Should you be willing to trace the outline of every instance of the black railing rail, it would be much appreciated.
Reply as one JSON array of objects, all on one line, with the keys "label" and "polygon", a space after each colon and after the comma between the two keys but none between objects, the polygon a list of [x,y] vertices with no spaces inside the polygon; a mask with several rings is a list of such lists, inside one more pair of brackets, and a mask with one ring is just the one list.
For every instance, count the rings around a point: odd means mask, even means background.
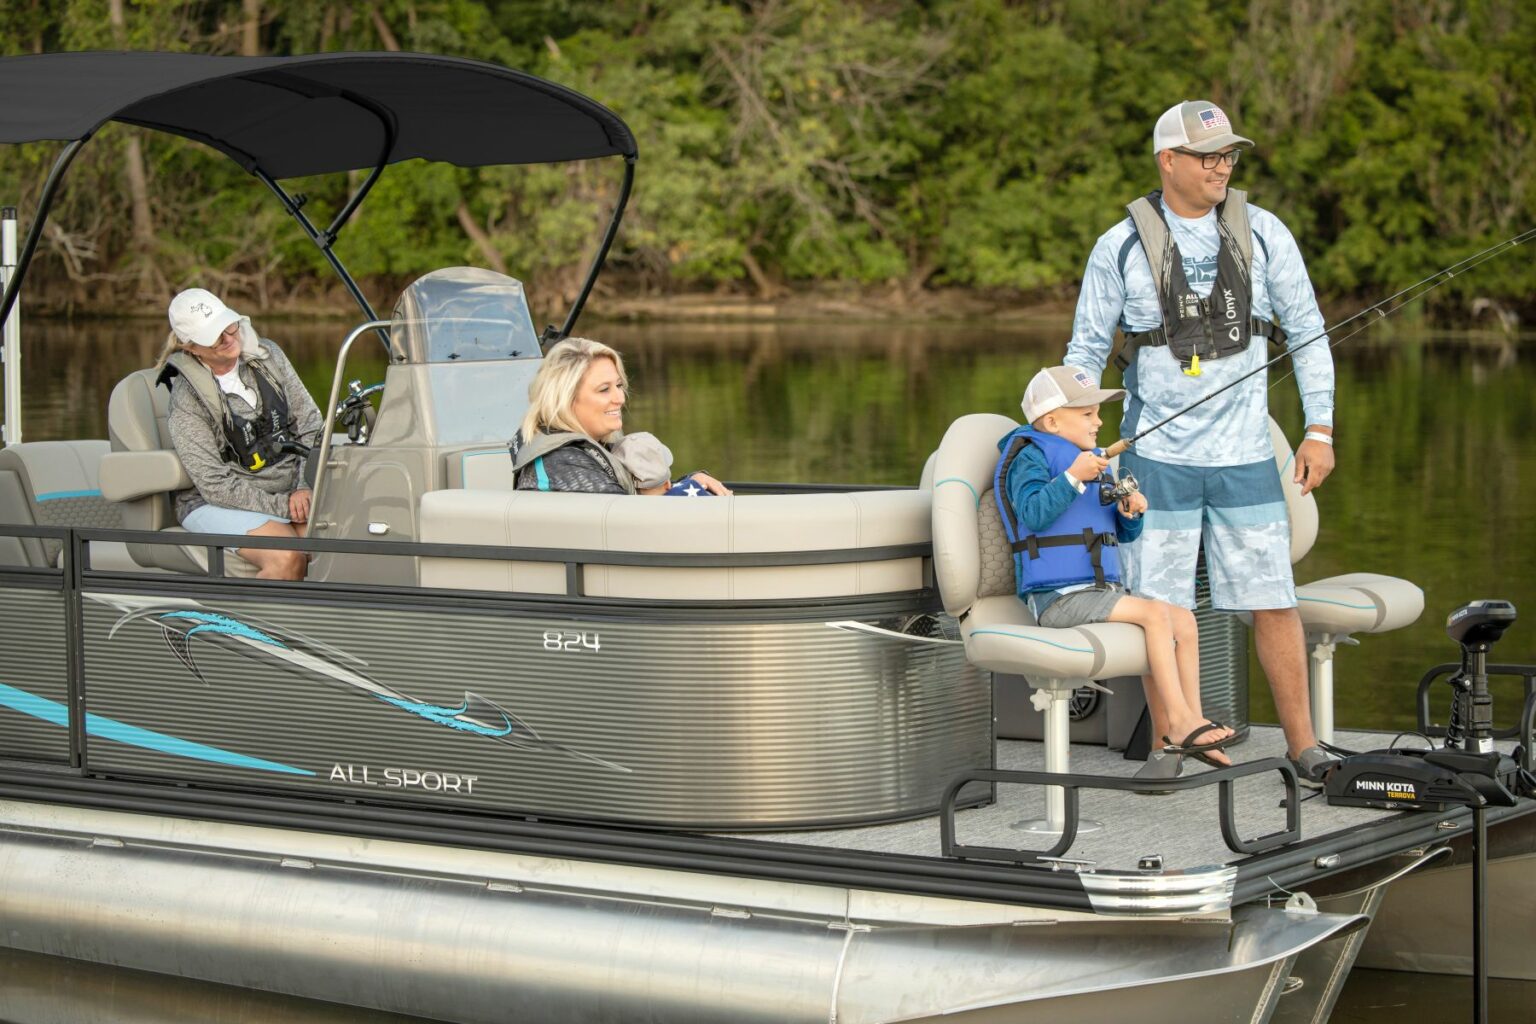
[{"label": "black railing rail", "polygon": [[[1488,664],[1487,676],[1510,676],[1522,678],[1523,683],[1524,713],[1515,726],[1492,730],[1492,739],[1518,739],[1525,743],[1528,752],[1530,744],[1529,737],[1532,731],[1530,715],[1536,704],[1536,665],[1508,664]],[[1442,677],[1450,677],[1461,670],[1461,663],[1445,663],[1430,668],[1419,681],[1416,696],[1417,718],[1417,731],[1427,738],[1445,737],[1446,726],[1433,724],[1430,697],[1434,683]]]},{"label": "black railing rail", "polygon": [[[1066,855],[1075,841],[1079,825],[1080,789],[1092,789],[1137,792],[1180,792],[1215,785],[1219,787],[1219,818],[1221,834],[1227,846],[1235,852],[1252,855],[1301,840],[1301,816],[1298,778],[1294,767],[1286,758],[1267,758],[1169,780],[1145,780],[1128,777],[1014,770],[971,769],[956,776],[947,787],[940,806],[941,847],[944,857],[1006,861],[1019,864],[1029,864]],[[1030,850],[962,844],[956,841],[956,801],[961,788],[972,781],[1062,788],[1064,797],[1063,832],[1049,850]],[[1279,771],[1285,786],[1285,830],[1246,840],[1240,837],[1236,826],[1233,783],[1238,779],[1270,771]]]}]

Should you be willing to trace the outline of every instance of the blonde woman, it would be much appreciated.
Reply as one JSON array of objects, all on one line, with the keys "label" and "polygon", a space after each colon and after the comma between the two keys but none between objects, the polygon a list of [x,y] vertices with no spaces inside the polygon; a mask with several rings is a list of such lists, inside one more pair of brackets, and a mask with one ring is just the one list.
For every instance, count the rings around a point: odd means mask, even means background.
[{"label": "blonde woman", "polygon": [[[516,489],[619,494],[638,494],[635,480],[612,450],[622,437],[623,411],[627,396],[628,382],[620,355],[611,347],[589,339],[569,338],[551,347],[530,387],[530,406],[521,426],[510,445]],[[692,478],[714,495],[731,494],[719,481],[705,473],[693,473]]]},{"label": "blonde woman", "polygon": [[[168,427],[174,447],[195,487],[175,493],[173,504],[178,521],[190,532],[292,538],[301,536],[309,518],[311,492],[304,478],[301,450],[317,440],[323,416],[284,354],[273,342],[259,338],[249,322],[208,291],[194,288],[177,294],[168,308],[171,332],[161,359],[158,381],[171,389]],[[300,580],[308,569],[304,552],[240,547],[239,555],[258,567],[258,578]]]}]

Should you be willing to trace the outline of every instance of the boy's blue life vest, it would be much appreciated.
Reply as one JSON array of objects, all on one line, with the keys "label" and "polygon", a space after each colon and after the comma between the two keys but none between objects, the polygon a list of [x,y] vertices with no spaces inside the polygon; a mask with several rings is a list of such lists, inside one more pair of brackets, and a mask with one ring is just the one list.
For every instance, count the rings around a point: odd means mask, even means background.
[{"label": "boy's blue life vest", "polygon": [[1097,486],[1088,486],[1044,534],[1029,534],[1021,524],[1009,500],[1007,478],[1010,467],[1026,445],[1034,444],[1045,454],[1052,479],[1064,472],[1083,451],[1074,444],[1050,433],[1036,432],[1026,425],[1013,431],[1005,440],[994,478],[994,493],[1004,530],[1014,556],[1018,594],[1057,589],[1077,584],[1121,581],[1114,505],[1101,505]]}]

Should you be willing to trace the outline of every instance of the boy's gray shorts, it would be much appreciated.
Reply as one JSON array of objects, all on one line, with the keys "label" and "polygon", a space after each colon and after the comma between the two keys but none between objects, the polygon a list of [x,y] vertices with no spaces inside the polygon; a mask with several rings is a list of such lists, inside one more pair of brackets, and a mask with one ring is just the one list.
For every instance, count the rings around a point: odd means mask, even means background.
[{"label": "boy's gray shorts", "polygon": [[1063,595],[1048,606],[1039,619],[1039,625],[1049,628],[1064,628],[1107,621],[1116,604],[1129,593],[1123,585],[1116,583],[1105,583]]}]

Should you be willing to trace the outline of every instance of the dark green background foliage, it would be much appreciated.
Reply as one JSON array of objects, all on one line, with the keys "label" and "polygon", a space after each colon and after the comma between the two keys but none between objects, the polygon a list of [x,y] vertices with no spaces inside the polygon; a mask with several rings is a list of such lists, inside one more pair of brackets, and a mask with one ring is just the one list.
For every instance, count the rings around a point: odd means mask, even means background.
[{"label": "dark green background foliage", "polygon": [[[1235,182],[1288,221],[1309,258],[1319,292],[1334,302],[1382,294],[1536,223],[1536,6],[1525,0],[1075,0],[1014,4],[991,0],[850,3],[837,0],[606,2],[427,0],[13,0],[0,9],[0,43],[6,53],[115,47],[258,54],[401,48],[490,59],[565,82],[611,106],[635,129],[642,155],[632,209],[613,256],[614,281],[630,293],[720,288],[769,298],[814,283],[874,287],[896,304],[937,288],[970,289],[1004,302],[1069,300],[1094,237],[1118,219],[1120,204],[1155,185],[1148,136],[1157,114],[1181,97],[1220,101],[1259,146],[1240,167]],[[253,179],[195,144],[110,126],[77,164],[33,280],[36,298],[53,307],[136,309],[194,280],[270,305],[301,305],[334,287],[317,253]],[[415,163],[392,167],[339,244],[340,255],[376,295],[440,265],[467,262],[506,268],[550,304],[574,294],[621,175],[615,163],[473,170]],[[1513,257],[1436,291],[1427,311],[1442,318],[1475,309],[1532,313],[1532,261]],[[36,145],[0,154],[0,200],[31,206],[57,145]],[[296,182],[322,215],[344,199],[347,179]],[[144,166],[139,220],[128,165]]]}]

